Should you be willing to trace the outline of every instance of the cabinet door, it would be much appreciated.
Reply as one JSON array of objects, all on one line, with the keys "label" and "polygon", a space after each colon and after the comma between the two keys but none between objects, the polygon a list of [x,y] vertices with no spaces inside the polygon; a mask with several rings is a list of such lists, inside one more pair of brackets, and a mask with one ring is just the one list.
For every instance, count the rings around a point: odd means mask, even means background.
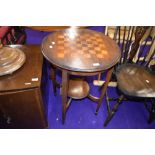
[{"label": "cabinet door", "polygon": [[46,120],[45,117],[43,104],[41,94],[40,89],[36,88],[32,89],[30,89],[22,91],[18,91],[9,93],[0,93],[0,128],[46,128],[47,126]]}]

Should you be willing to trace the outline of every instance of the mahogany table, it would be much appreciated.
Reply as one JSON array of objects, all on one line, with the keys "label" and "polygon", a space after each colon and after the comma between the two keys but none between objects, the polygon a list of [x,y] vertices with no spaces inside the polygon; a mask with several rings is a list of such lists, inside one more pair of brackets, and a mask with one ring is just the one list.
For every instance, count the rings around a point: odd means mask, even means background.
[{"label": "mahogany table", "polygon": [[[42,31],[49,32],[61,30],[70,28],[70,26],[25,26],[34,30]],[[78,28],[83,28],[88,26],[78,26]]]},{"label": "mahogany table", "polygon": [[113,71],[113,66],[119,61],[120,55],[120,50],[117,44],[113,40],[101,33],[92,30],[84,29],[67,29],[65,30],[58,31],[45,37],[42,43],[42,52],[45,58],[50,61],[52,65],[62,71],[62,121],[64,122],[66,114],[67,107],[68,78],[69,79],[68,75],[72,75],[89,76],[96,75],[106,70],[108,70],[106,77],[106,81],[102,90],[100,98],[95,97],[90,94],[88,97],[99,104],[97,104],[96,113],[97,113],[101,105],[102,100],[105,95],[106,90]]}]

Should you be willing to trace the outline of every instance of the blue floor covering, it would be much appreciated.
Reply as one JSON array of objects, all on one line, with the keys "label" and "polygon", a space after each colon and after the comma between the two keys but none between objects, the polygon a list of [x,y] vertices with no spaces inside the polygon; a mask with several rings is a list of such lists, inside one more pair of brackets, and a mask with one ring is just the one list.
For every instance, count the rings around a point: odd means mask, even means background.
[{"label": "blue floor covering", "polygon": [[[60,93],[58,88],[57,95],[53,96],[52,83],[49,78],[48,83],[47,92],[49,94],[46,98],[48,102],[46,109],[47,114],[48,126],[51,129],[153,129],[155,128],[155,120],[152,124],[148,124],[147,121],[148,117],[148,113],[144,106],[145,105],[141,102],[131,101],[125,101],[120,107],[116,114],[112,120],[108,125],[106,128],[103,127],[103,124],[106,118],[107,114],[107,112],[106,103],[104,99],[101,106],[97,117],[94,113],[96,108],[96,103],[95,103],[90,100],[86,98],[82,100],[73,100],[71,105],[67,112],[65,124],[63,125],[61,121],[62,121],[61,117],[62,115],[61,98]],[[41,44],[42,40],[49,33],[45,32],[41,32],[28,29],[26,29],[27,37],[27,44]],[[100,92],[99,91],[99,87],[92,84],[93,80],[98,78],[96,76],[88,78],[92,94],[95,95],[99,96]],[[108,92],[109,96],[113,97],[114,96],[118,97],[117,89],[115,88],[109,87]],[[90,29],[96,30],[101,32],[103,31],[103,27],[91,27]],[[58,71],[57,78],[60,82],[61,80],[61,73],[59,72]]]}]

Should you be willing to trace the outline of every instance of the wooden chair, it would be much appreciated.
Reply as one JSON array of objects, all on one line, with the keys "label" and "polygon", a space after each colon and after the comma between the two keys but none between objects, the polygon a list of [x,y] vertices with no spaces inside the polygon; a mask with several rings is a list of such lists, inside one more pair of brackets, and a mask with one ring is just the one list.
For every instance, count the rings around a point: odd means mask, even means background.
[{"label": "wooden chair", "polygon": [[[155,97],[155,76],[153,72],[148,68],[151,67],[150,62],[151,64],[155,52],[153,48],[155,43],[152,34],[153,27],[140,27],[117,27],[115,33],[114,38],[117,42],[119,45],[121,49],[121,57],[120,61],[116,67],[115,66],[114,76],[114,80],[116,80],[120,91],[121,96],[120,94],[119,98],[109,98],[108,95],[106,96],[107,102],[108,115],[104,123],[104,126],[108,126],[107,125],[111,120],[118,109],[123,100],[130,99],[138,98],[139,99],[143,98],[146,100],[147,98],[151,99],[151,102],[153,103],[153,98]],[[145,104],[150,113],[150,117],[149,122],[151,122],[155,117],[154,110],[155,112],[155,105],[153,104],[152,107],[148,108],[147,104]],[[116,104],[112,107],[111,108],[110,101],[116,101]],[[148,43],[150,44],[151,43],[148,48]],[[148,32],[149,29],[149,34]],[[147,35],[145,34],[148,33]],[[120,35],[123,34],[122,36]]]}]

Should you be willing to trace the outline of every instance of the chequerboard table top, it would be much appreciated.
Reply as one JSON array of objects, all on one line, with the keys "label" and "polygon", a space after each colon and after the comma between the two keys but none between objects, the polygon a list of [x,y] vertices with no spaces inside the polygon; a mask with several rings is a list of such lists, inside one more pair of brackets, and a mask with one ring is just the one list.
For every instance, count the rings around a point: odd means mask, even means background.
[{"label": "chequerboard table top", "polygon": [[106,36],[102,33],[91,30],[85,29],[69,29],[65,30],[59,31],[52,33],[46,37],[44,39],[42,43],[42,52],[45,57],[46,58],[53,64],[61,68],[73,71],[89,72],[102,71],[107,69],[111,67],[117,63],[120,57],[120,50],[118,46],[115,42],[115,41],[110,38]]}]

